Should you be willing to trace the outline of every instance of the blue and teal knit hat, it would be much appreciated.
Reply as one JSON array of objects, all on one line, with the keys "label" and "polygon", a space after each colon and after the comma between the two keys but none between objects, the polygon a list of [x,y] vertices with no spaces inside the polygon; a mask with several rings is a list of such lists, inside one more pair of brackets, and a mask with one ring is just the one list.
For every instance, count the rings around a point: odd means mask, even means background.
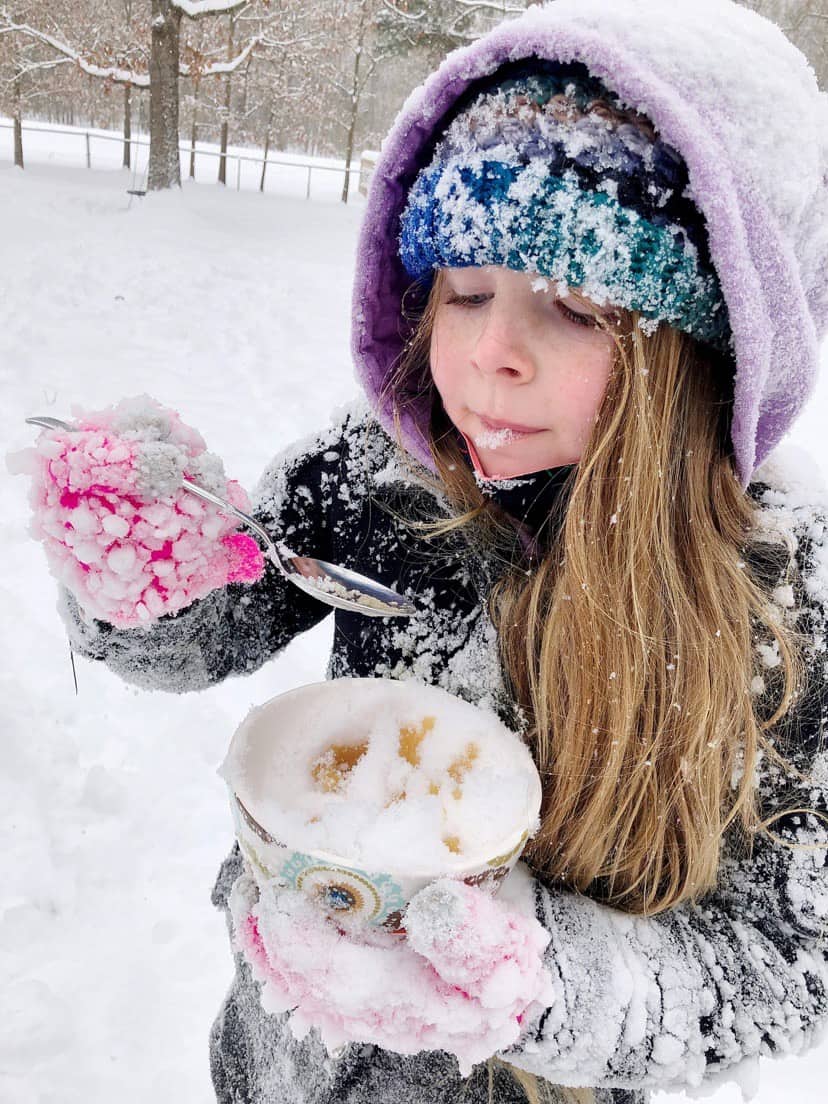
[{"label": "blue and teal knit hat", "polygon": [[536,273],[567,287],[578,288],[594,302],[636,311],[647,319],[668,324],[724,351],[731,342],[727,311],[709,254],[703,218],[687,194],[687,170],[679,153],[659,138],[649,120],[624,109],[613,95],[582,66],[522,62],[462,100],[410,190],[400,225],[400,257],[411,278],[429,286],[436,268],[495,265]]}]

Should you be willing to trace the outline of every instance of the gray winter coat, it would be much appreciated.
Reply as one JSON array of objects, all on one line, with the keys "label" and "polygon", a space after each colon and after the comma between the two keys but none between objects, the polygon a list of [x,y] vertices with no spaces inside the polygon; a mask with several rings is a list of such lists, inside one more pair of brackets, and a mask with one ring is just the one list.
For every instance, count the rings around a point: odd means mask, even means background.
[{"label": "gray winter coat", "polygon": [[[828,1018],[828,869],[826,825],[808,813],[778,821],[773,830],[787,841],[819,846],[795,851],[759,837],[751,858],[738,854],[730,837],[724,840],[718,888],[698,904],[685,903],[653,918],[635,918],[590,899],[533,881],[538,918],[552,934],[546,958],[558,998],[502,1058],[558,1084],[596,1087],[597,1104],[641,1104],[651,1088],[678,1089],[739,1074],[761,1055],[796,1053],[814,1042]],[[328,675],[416,679],[494,708],[508,721],[513,708],[504,686],[486,601],[495,566],[460,534],[426,546],[399,518],[432,515],[442,507],[423,479],[426,470],[400,463],[396,447],[366,408],[348,409],[333,426],[276,459],[259,484],[256,515],[300,553],[310,553],[376,577],[415,598],[419,612],[409,620],[361,617],[338,609]],[[484,1104],[490,1088],[485,1064],[464,1084],[453,1057],[438,1051],[405,1058],[371,1045],[352,1045],[329,1057],[314,1031],[300,1044],[291,1037],[287,1015],[266,1015],[245,964],[237,956],[235,980],[211,1032],[211,1063],[220,1104],[434,1104],[455,1101]],[[71,596],[64,594],[63,611],[74,648],[144,688],[177,692],[208,687],[229,675],[251,673],[330,611],[288,585],[271,569],[252,588],[234,584],[149,629],[121,631],[83,618]],[[767,540],[750,546],[749,567],[809,639],[810,687],[776,734],[778,747],[812,780],[796,788],[763,762],[758,783],[769,814],[778,802],[828,811],[828,752],[825,748],[828,561],[825,512],[798,501],[779,473],[749,487],[765,523]],[[242,862],[235,847],[219,872],[212,901],[223,909]],[[505,1069],[497,1071],[491,1093],[499,1104],[525,1099]],[[800,575],[793,589],[778,586],[788,554],[780,540],[791,545]],[[530,490],[548,505],[560,486],[547,472]],[[507,488],[495,489],[505,510],[521,513]]]}]

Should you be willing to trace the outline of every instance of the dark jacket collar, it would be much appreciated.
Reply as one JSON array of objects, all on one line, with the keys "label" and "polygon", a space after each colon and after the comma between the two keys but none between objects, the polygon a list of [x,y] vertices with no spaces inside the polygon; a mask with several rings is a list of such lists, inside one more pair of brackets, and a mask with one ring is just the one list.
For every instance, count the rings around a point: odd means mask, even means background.
[{"label": "dark jacket collar", "polygon": [[538,546],[547,544],[554,531],[561,524],[565,507],[563,496],[568,492],[571,482],[569,478],[577,466],[573,463],[547,469],[508,479],[483,477],[476,469],[465,443],[461,438],[460,442],[479,487],[485,496],[496,504],[517,523],[517,529],[521,544],[527,554],[534,555]]}]

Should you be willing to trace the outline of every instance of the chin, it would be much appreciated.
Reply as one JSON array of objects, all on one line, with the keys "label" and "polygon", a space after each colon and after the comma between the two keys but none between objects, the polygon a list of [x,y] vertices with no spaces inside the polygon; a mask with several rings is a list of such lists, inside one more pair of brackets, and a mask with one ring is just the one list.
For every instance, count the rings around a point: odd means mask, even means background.
[{"label": "chin", "polygon": [[479,453],[482,462],[487,472],[496,472],[498,476],[505,478],[517,478],[537,472],[578,462],[575,460],[547,455],[508,457],[501,451],[490,451],[485,455]]},{"label": "chin", "polygon": [[519,460],[506,458],[502,453],[493,452],[486,456],[481,455],[481,459],[487,472],[494,472],[498,474],[489,478],[516,478],[540,470],[547,465],[541,462],[536,465],[532,457]]}]

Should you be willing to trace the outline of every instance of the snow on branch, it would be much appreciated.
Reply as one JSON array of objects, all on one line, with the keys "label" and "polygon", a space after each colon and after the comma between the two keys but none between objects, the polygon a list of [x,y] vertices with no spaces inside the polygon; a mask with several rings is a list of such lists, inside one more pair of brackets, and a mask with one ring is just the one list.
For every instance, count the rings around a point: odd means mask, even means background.
[{"label": "snow on branch", "polygon": [[482,10],[486,9],[498,12],[500,14],[524,14],[525,8],[521,7],[510,7],[498,2],[492,2],[492,0],[455,0],[455,3],[462,7],[473,10],[478,9]]},{"label": "snow on branch", "polygon": [[203,16],[230,14],[247,5],[248,0],[170,0],[171,6],[178,10],[191,19],[197,19]]},{"label": "snow on branch", "polygon": [[149,74],[139,73],[116,66],[100,66],[89,61],[77,50],[53,36],[26,24],[9,23],[0,28],[0,34],[9,33],[19,33],[49,46],[69,60],[73,61],[85,73],[91,76],[137,87],[149,88]]},{"label": "snow on branch", "polygon": [[425,9],[415,14],[406,12],[400,9],[390,0],[382,0],[383,5],[396,16],[408,22],[417,22],[423,19],[426,14]]},{"label": "snow on branch", "polygon": [[[49,46],[68,60],[72,61],[85,73],[91,76],[140,88],[148,88],[150,84],[149,75],[116,66],[101,66],[88,61],[78,50],[49,34],[25,24],[9,23],[0,27],[0,34],[15,32],[24,35]],[[214,62],[203,68],[186,64],[179,64],[179,75],[186,78],[197,71],[200,77],[221,75],[231,73],[244,64],[260,41],[259,37],[253,37],[237,56],[228,60]]]},{"label": "snow on branch", "polygon": [[[233,59],[213,63],[203,69],[198,69],[199,77],[209,76],[232,73],[242,65],[250,56],[255,48],[260,42],[259,37],[254,37],[247,44],[241,52]],[[181,63],[179,70],[181,76],[189,76],[196,68]]]}]

